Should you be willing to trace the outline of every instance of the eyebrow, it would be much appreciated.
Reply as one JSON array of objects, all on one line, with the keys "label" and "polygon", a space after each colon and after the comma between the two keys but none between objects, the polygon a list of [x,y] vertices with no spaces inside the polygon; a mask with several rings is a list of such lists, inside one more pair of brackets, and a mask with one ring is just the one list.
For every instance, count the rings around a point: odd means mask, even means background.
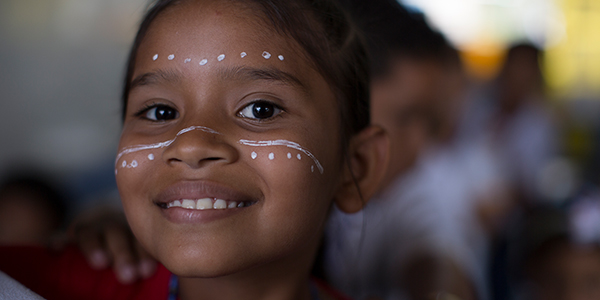
[{"label": "eyebrow", "polygon": [[132,90],[140,86],[156,84],[160,82],[175,82],[179,81],[183,77],[181,73],[177,71],[157,70],[157,71],[145,73],[138,76],[131,81],[129,90]]},{"label": "eyebrow", "polygon": [[263,68],[241,67],[220,70],[220,76],[224,79],[257,81],[260,80],[270,81],[287,85],[298,87],[307,92],[307,87],[295,76],[287,72],[274,68]]},{"label": "eyebrow", "polygon": [[[274,68],[235,67],[219,70],[218,76],[225,80],[245,80],[256,81],[261,80],[270,81],[300,88],[306,92],[308,91],[307,87],[295,76],[287,72]],[[156,84],[163,82],[171,83],[180,81],[183,76],[178,70],[157,70],[156,71],[145,73],[138,76],[133,79],[130,84],[130,91],[140,86]]]}]

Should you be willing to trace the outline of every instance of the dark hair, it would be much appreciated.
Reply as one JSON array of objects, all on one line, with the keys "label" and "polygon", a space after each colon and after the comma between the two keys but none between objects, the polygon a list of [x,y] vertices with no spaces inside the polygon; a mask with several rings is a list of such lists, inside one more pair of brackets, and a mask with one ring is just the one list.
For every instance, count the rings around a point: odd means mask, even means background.
[{"label": "dark hair", "polygon": [[[247,0],[246,2],[259,8],[267,23],[279,34],[293,38],[302,48],[315,68],[328,82],[336,96],[340,108],[342,135],[342,146],[347,144],[349,136],[368,126],[370,122],[369,115],[369,82],[367,58],[366,51],[360,34],[357,29],[342,10],[331,1],[325,0],[303,0],[299,1],[281,0]],[[138,49],[153,20],[168,7],[186,0],[157,0],[144,17],[129,55],[124,89],[122,97],[124,118]]]},{"label": "dark hair", "polygon": [[430,27],[422,14],[409,11],[396,0],[338,0],[348,8],[358,25],[364,33],[370,58],[370,68],[371,76],[375,78],[385,77],[391,70],[391,61],[397,57],[425,60],[431,60],[452,66],[460,66],[460,59],[457,52],[442,34]]},{"label": "dark hair", "polygon": [[38,197],[29,198],[34,204],[42,207],[51,214],[54,222],[53,227],[57,229],[63,226],[67,215],[67,200],[63,191],[58,186],[42,173],[10,172],[0,183],[0,201],[4,201],[6,194],[16,191],[20,192],[25,191],[32,193]]}]

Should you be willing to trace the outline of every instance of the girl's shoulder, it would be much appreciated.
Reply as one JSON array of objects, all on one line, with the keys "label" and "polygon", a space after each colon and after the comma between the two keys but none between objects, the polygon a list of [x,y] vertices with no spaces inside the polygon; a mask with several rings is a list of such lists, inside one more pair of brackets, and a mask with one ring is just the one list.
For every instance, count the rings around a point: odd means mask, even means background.
[{"label": "girl's shoulder", "polygon": [[41,296],[49,300],[56,299],[95,299],[99,300],[110,299],[167,299],[169,279],[171,275],[163,266],[159,266],[156,273],[151,278],[128,285],[124,285],[119,283],[112,269],[100,270],[93,270],[79,250],[73,247],[69,247],[59,252],[40,247],[24,246],[9,246],[0,248],[0,270]]}]

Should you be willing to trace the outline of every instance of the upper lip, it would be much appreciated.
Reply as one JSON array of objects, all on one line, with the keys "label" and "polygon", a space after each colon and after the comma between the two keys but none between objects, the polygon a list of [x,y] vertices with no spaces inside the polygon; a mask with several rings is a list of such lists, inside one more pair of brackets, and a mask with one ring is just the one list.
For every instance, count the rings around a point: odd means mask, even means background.
[{"label": "upper lip", "polygon": [[257,201],[254,197],[222,184],[208,181],[181,181],[169,186],[160,192],[156,197],[154,203],[168,203],[176,200],[191,199],[213,198],[239,202],[244,201]]}]

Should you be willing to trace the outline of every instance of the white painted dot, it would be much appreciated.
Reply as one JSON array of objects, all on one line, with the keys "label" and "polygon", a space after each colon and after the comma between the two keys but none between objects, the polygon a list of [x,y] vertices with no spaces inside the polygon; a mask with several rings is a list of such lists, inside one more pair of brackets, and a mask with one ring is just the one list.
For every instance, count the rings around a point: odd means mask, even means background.
[{"label": "white painted dot", "polygon": [[291,159],[292,158],[292,154],[290,153],[288,153],[287,156],[288,159]]},{"label": "white painted dot", "polygon": [[269,153],[268,157],[270,161],[271,160],[274,160],[275,156],[274,158],[274,153]]},{"label": "white painted dot", "polygon": [[256,159],[257,157],[257,153],[256,152],[252,152],[251,155],[252,159]]},{"label": "white painted dot", "polygon": [[282,55],[280,55],[278,56],[279,60],[283,61],[284,60],[284,56]]},{"label": "white painted dot", "polygon": [[170,54],[168,57],[168,60],[172,60],[176,57],[175,56],[174,54]]},{"label": "white painted dot", "polygon": [[139,165],[138,164],[136,160],[133,160],[131,164],[132,167],[135,168]]},{"label": "white painted dot", "polygon": [[225,56],[225,54],[222,54],[218,56],[217,59],[219,61],[220,61],[224,60]]},{"label": "white painted dot", "polygon": [[153,161],[155,157],[154,156],[153,154],[149,154],[148,157],[149,160],[152,161]]},{"label": "white painted dot", "polygon": [[192,61],[191,60],[190,58],[186,58],[184,61],[184,63],[188,63]]},{"label": "white painted dot", "polygon": [[311,165],[311,172],[314,172],[314,165]]},{"label": "white painted dot", "polygon": [[243,57],[247,56],[247,53],[245,52],[241,52],[240,56],[242,57],[240,58],[245,58]]},{"label": "white painted dot", "polygon": [[122,167],[126,167],[127,166],[127,162],[125,159],[122,163]]},{"label": "white painted dot", "polygon": [[207,59],[203,59],[198,63],[202,66],[203,66],[207,64],[208,60]]},{"label": "white painted dot", "polygon": [[271,54],[269,52],[265,51],[262,53],[262,55],[265,59],[269,59],[271,56]]},{"label": "white painted dot", "polygon": [[301,160],[301,155],[299,154],[297,154],[297,159],[300,160]]},{"label": "white painted dot", "polygon": [[153,60],[156,61],[158,58],[158,54],[156,54],[153,56]]}]

